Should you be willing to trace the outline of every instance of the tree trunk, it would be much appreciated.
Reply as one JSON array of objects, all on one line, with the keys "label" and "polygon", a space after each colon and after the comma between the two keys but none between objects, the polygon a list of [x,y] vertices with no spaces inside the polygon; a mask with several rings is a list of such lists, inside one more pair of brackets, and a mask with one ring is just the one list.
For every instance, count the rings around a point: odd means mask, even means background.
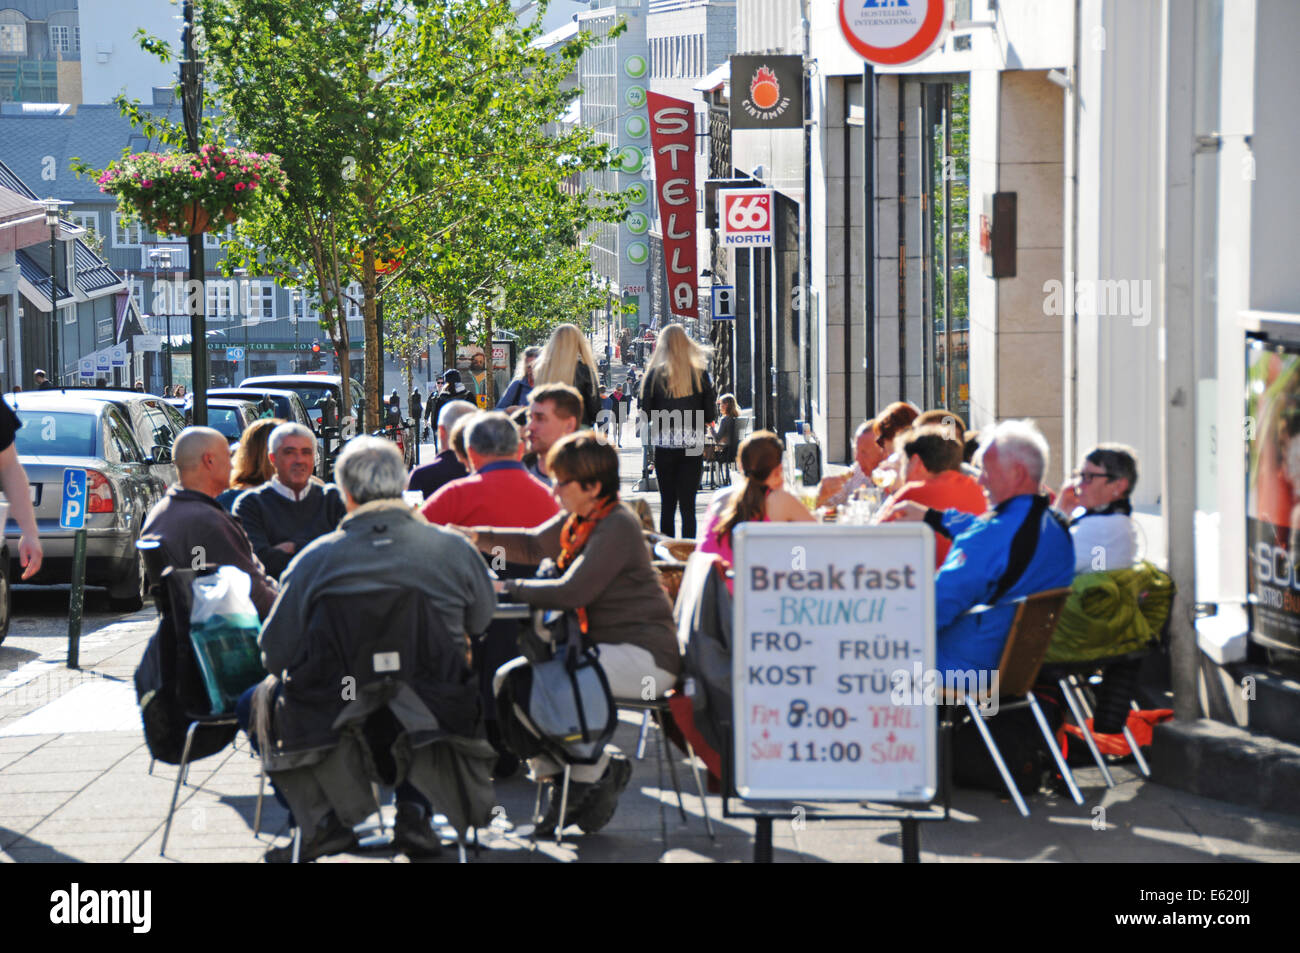
[{"label": "tree trunk", "polygon": [[363,384],[363,392],[366,396],[364,432],[368,433],[378,429],[380,425],[380,409],[375,395],[380,393],[382,364],[379,349],[377,309],[377,279],[373,246],[367,243],[362,250],[363,316],[365,343],[364,359],[365,377]]}]

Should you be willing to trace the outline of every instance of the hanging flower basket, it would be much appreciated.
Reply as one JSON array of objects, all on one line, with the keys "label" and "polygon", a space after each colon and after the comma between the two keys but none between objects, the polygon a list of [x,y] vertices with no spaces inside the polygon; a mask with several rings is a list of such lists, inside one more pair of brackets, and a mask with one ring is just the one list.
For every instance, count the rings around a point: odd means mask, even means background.
[{"label": "hanging flower basket", "polygon": [[147,227],[159,233],[192,235],[204,232],[215,222],[233,223],[267,194],[283,192],[286,179],[276,156],[204,144],[199,153],[139,153],[114,162],[96,178],[102,191],[117,196],[119,212],[139,218]]}]

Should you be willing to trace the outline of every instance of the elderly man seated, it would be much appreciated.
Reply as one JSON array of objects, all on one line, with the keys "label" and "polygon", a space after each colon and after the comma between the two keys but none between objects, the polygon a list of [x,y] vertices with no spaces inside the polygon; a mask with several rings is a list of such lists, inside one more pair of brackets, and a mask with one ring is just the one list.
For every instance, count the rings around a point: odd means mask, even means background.
[{"label": "elderly man seated", "polygon": [[[264,666],[273,676],[260,684],[252,701],[254,727],[269,773],[304,830],[303,859],[341,851],[353,844],[351,826],[373,810],[367,783],[357,784],[363,759],[373,756],[379,774],[405,774],[409,782],[398,789],[396,844],[409,854],[436,854],[437,836],[429,829],[428,802],[419,795],[449,788],[485,815],[492,802],[488,770],[495,757],[482,735],[476,687],[469,668],[468,637],[486,629],[496,602],[488,572],[474,549],[462,536],[430,525],[401,500],[406,473],[401,454],[390,441],[361,436],[348,442],[335,468],[348,513],[338,529],[313,541],[295,557],[282,576],[281,593],[259,638]],[[439,801],[439,809],[452,820],[472,820],[470,807]],[[288,847],[269,852],[268,861],[288,860]],[[363,724],[366,744],[359,744],[358,726]],[[452,741],[450,757],[441,743]]]},{"label": "elderly man seated", "polygon": [[151,510],[142,529],[142,538],[158,540],[165,565],[185,569],[229,565],[243,570],[251,579],[251,598],[262,618],[266,617],[278,593],[276,581],[268,577],[263,566],[254,554],[250,541],[238,522],[217,503],[215,497],[228,487],[231,465],[228,440],[219,431],[205,427],[190,427],[180,433],[173,444],[173,459],[180,479]]},{"label": "elderly man seated", "polygon": [[819,489],[818,506],[837,506],[846,503],[857,489],[872,487],[871,473],[886,457],[873,428],[874,420],[867,420],[858,427],[855,433],[855,455],[853,468],[847,474],[824,478]]},{"label": "elderly man seated", "polygon": [[269,456],[276,473],[267,483],[247,491],[237,498],[233,507],[233,513],[245,530],[258,557],[272,576],[278,579],[290,560],[311,541],[337,527],[345,512],[341,496],[334,484],[325,484],[314,477],[316,440],[314,434],[305,426],[295,423],[282,423],[273,430],[268,440]]},{"label": "elderly man seated", "polygon": [[[980,517],[956,509],[936,510],[911,500],[896,504],[885,518],[925,521],[936,533],[951,538],[951,548],[935,579],[937,645],[936,667],[948,681],[952,672],[996,671],[1016,610],[1014,599],[1045,590],[1070,586],[1074,572],[1074,550],[1067,527],[1039,492],[1050,455],[1046,441],[1031,420],[1004,421],[992,429],[983,445],[980,481],[991,510]],[[986,611],[967,613],[973,607],[994,606]]]}]

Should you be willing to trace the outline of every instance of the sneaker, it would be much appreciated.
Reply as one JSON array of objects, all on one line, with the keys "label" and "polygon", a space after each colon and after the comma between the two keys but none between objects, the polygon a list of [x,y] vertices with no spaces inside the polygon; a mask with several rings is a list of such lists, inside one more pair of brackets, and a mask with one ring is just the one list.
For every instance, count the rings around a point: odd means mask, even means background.
[{"label": "sneaker", "polygon": [[433,858],[441,855],[442,851],[441,839],[431,826],[429,818],[425,817],[423,810],[417,803],[399,802],[396,807],[396,819],[394,827],[394,849],[406,854],[410,858]]},{"label": "sneaker", "polygon": [[619,797],[630,781],[632,774],[632,766],[624,755],[611,755],[610,763],[601,778],[594,785],[580,813],[573,821],[586,833],[594,833],[607,825],[614,815]]},{"label": "sneaker", "polygon": [[[559,819],[561,795],[561,783],[553,780],[549,785],[550,793],[547,812],[541,821],[536,824],[533,836],[544,837],[555,833]],[[574,823],[578,814],[582,810],[589,795],[595,784],[570,781],[564,823],[560,828],[562,829]]]},{"label": "sneaker", "polygon": [[[356,838],[352,828],[343,825],[334,814],[330,813],[317,829],[316,834],[309,840],[303,841],[298,862],[305,863],[323,856],[346,852],[357,846]],[[270,849],[263,855],[266,863],[291,863],[293,858],[293,845],[292,841],[287,845]]]}]

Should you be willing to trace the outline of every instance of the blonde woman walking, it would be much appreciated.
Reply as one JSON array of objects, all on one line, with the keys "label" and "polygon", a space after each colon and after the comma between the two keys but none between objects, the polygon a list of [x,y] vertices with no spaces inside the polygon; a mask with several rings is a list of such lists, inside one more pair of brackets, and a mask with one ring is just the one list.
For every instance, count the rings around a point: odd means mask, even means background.
[{"label": "blonde woman walking", "polygon": [[539,387],[546,384],[559,383],[575,387],[583,397],[583,425],[589,428],[595,424],[600,408],[600,400],[597,389],[599,372],[589,343],[579,328],[572,324],[561,324],[554,330],[533,367],[533,387]]},{"label": "blonde woman walking", "polygon": [[682,516],[682,538],[694,538],[696,534],[695,498],[703,471],[703,452],[708,424],[717,419],[717,402],[715,388],[707,370],[711,350],[694,343],[679,324],[669,324],[661,333],[647,367],[640,394],[640,408],[646,417],[641,441],[652,443],[661,500],[660,528],[663,534],[674,537],[675,515],[679,508]]}]

